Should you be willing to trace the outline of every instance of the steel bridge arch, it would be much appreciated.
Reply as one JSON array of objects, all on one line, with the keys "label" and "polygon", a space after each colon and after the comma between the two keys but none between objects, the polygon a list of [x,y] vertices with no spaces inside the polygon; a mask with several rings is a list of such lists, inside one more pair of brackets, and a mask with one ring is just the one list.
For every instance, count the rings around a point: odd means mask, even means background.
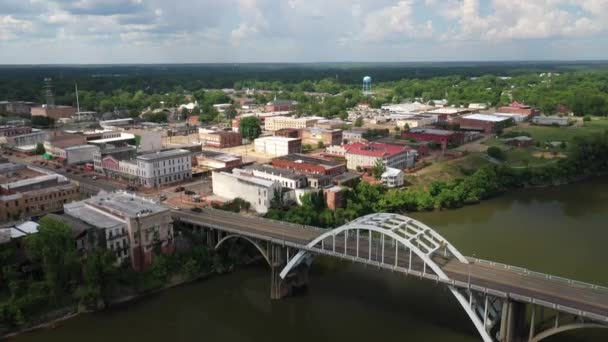
[{"label": "steel bridge arch", "polygon": [[218,250],[224,242],[230,239],[243,239],[247,241],[253,245],[262,255],[269,265],[272,266],[267,250],[266,250],[257,242],[246,236],[240,235],[231,234],[224,237],[218,241],[218,242],[213,249]]},{"label": "steel bridge arch", "polygon": [[[292,269],[311,257],[311,252],[309,251],[327,238],[334,238],[339,234],[354,230],[375,232],[390,238],[409,249],[424,262],[424,264],[431,268],[440,279],[451,280],[436,262],[431,259],[432,255],[442,247],[446,248],[457,260],[465,264],[469,264],[469,260],[436,231],[421,222],[406,216],[395,214],[378,213],[364,216],[342,226],[328,231],[311,241],[307,246],[308,250],[301,250],[290,260],[280,273],[280,278],[285,279]],[[494,340],[486,328],[484,323],[471,307],[470,302],[455,287],[447,285],[449,289],[468,315],[481,336],[484,342],[493,342]]]},{"label": "steel bridge arch", "polygon": [[563,332],[580,329],[588,328],[607,329],[608,326],[599,324],[589,323],[574,323],[552,328],[544,331],[530,338],[529,342],[538,342],[547,338],[551,336],[556,335]]}]

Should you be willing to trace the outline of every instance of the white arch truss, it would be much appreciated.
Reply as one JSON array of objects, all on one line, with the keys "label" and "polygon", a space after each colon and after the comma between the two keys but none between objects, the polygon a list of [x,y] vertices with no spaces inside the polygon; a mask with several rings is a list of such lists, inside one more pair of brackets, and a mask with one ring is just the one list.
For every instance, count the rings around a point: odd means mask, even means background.
[{"label": "white arch truss", "polygon": [[[369,231],[369,241],[373,233],[379,234],[383,242],[382,246],[384,254],[384,239],[388,237],[414,254],[422,260],[425,268],[429,267],[440,279],[449,280],[449,278],[441,268],[431,257],[440,251],[448,252],[457,260],[465,264],[470,263],[458,250],[439,234],[431,228],[421,222],[409,217],[396,214],[378,213],[361,217],[342,226],[326,232],[308,243],[306,250],[301,250],[292,258],[288,262],[280,274],[281,279],[285,279],[292,269],[310,257],[315,250],[325,251],[324,241],[331,238],[335,250],[337,236],[343,234],[346,240],[350,231],[355,231],[359,238],[359,231]],[[492,342],[493,340],[484,323],[471,306],[471,299],[466,299],[464,295],[452,286],[447,286],[465,310],[485,342]],[[359,258],[358,243],[357,245],[357,258]],[[346,255],[346,244],[344,250]]]},{"label": "white arch truss", "polygon": [[218,242],[215,246],[214,248],[215,250],[219,249],[224,242],[230,239],[243,239],[251,243],[262,255],[269,265],[272,265],[267,251],[263,247],[259,245],[259,243],[253,240],[246,236],[241,235],[237,235],[231,234],[233,235],[228,235],[224,237],[220,240]]}]

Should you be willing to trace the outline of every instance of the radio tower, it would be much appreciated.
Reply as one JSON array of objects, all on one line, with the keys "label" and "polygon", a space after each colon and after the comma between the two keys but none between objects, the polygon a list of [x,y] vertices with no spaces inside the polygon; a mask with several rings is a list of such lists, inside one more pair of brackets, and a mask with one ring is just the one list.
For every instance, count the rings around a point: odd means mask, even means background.
[{"label": "radio tower", "polygon": [[44,81],[44,90],[46,101],[46,103],[47,107],[51,107],[51,108],[55,107],[55,100],[53,92],[52,83],[52,79],[50,78],[45,78]]}]

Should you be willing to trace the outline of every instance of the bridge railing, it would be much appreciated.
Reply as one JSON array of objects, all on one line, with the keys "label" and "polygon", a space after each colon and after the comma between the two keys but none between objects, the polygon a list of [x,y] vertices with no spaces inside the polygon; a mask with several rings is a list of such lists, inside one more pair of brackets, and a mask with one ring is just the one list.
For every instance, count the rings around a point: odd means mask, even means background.
[{"label": "bridge railing", "polygon": [[582,288],[586,288],[608,292],[608,287],[593,284],[579,281],[557,276],[534,271],[524,268],[501,263],[472,257],[467,257],[468,260],[475,263],[500,268],[535,277],[548,280],[557,281],[570,286]]},{"label": "bridge railing", "polygon": [[[334,256],[352,261],[366,264],[376,266],[380,268],[415,276],[447,285],[464,288],[502,298],[510,298],[519,301],[538,305],[553,309],[571,313],[592,320],[608,324],[608,317],[541,300],[512,293],[508,293],[452,279],[443,279],[432,273],[426,273],[393,265],[385,264],[375,261],[342,254],[324,249],[313,247],[293,242],[284,238],[276,238],[230,228],[225,226],[221,226],[208,222],[203,223],[194,221],[190,223],[197,224],[201,224],[207,227],[243,235],[253,238],[267,241],[271,243],[319,254]],[[467,258],[471,261],[509,269],[517,269],[526,270],[526,269],[476,258]],[[302,230],[301,225],[294,225]],[[607,289],[604,287],[597,287],[601,289]],[[594,285],[588,284],[595,289]],[[581,282],[575,283],[587,284]],[[543,274],[537,272],[532,273]]]},{"label": "bridge railing", "polygon": [[328,230],[323,228],[313,226],[303,225],[282,221],[272,219],[264,218],[259,216],[249,215],[246,216],[242,214],[228,211],[224,211],[222,210],[209,207],[204,209],[211,211],[232,216],[236,216],[241,218],[246,217],[251,219],[255,219],[259,221],[270,222],[284,226],[288,227],[292,227],[300,229],[306,229],[318,232],[325,232]]}]

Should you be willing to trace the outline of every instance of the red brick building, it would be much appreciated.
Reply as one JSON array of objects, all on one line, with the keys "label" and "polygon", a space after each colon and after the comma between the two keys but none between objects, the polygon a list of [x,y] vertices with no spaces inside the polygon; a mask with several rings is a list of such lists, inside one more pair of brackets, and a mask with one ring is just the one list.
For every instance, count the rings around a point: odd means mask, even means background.
[{"label": "red brick building", "polygon": [[0,136],[3,137],[8,137],[32,133],[32,128],[30,127],[16,126],[0,126]]},{"label": "red brick building", "polygon": [[529,119],[536,115],[537,111],[533,108],[530,106],[516,102],[514,102],[509,106],[501,107],[497,108],[496,112],[501,113],[518,114],[526,116],[528,120]]},{"label": "red brick building", "polygon": [[416,141],[436,142],[441,145],[442,149],[446,149],[450,144],[457,145],[461,145],[464,141],[464,133],[455,131],[451,131],[438,129],[415,128],[402,133],[402,137],[412,139]]},{"label": "red brick building", "polygon": [[301,138],[302,136],[302,130],[293,128],[283,128],[285,129],[281,129],[274,132],[274,136],[277,136],[291,138]]},{"label": "red brick building", "polygon": [[473,114],[464,116],[459,119],[460,129],[465,130],[481,131],[488,134],[493,133],[499,132],[506,127],[512,124],[513,119],[505,116],[501,116],[482,114]]},{"label": "red brick building", "polygon": [[289,154],[289,155],[278,157],[272,160],[271,164],[275,167],[307,173],[325,175],[338,175],[344,173],[346,170],[346,164],[322,158],[299,154]]},{"label": "red brick building", "polygon": [[215,131],[209,132],[205,131],[201,131],[199,134],[200,139],[204,146],[219,148],[233,147],[242,145],[242,136],[240,133],[227,131]]},{"label": "red brick building", "polygon": [[76,114],[76,108],[69,106],[59,106],[53,107],[44,106],[40,107],[31,107],[31,116],[43,116],[51,118],[57,120],[61,118],[69,118]]},{"label": "red brick building", "polygon": [[290,111],[295,109],[297,102],[289,100],[275,100],[266,104],[265,109],[268,113],[269,112]]},{"label": "red brick building", "polygon": [[334,129],[312,128],[307,128],[302,131],[302,136],[301,136],[303,144],[309,144],[315,146],[321,141],[325,146],[340,145],[343,139],[343,131],[340,129]]},{"label": "red brick building", "polygon": [[323,191],[326,199],[326,204],[329,209],[333,210],[344,207],[345,197],[344,199],[342,188],[338,186],[334,186],[330,188]]}]

